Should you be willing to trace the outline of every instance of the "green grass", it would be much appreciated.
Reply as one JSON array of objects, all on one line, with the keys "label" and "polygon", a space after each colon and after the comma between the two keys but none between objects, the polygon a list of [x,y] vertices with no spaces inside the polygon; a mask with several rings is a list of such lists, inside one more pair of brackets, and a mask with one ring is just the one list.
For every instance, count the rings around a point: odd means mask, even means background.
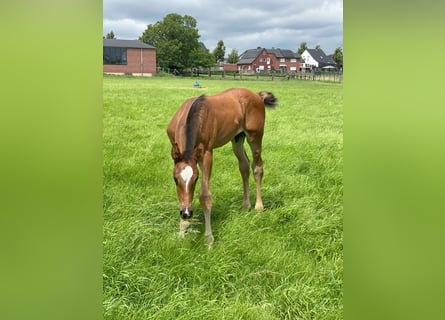
[{"label": "green grass", "polygon": [[[193,89],[193,79],[173,78],[138,78],[105,76],[104,81],[104,251],[103,279],[105,319],[343,319],[342,290],[343,284],[342,129],[342,84],[307,81],[278,81],[200,80],[203,89]],[[270,90],[279,98],[279,106],[274,110],[267,110],[263,150],[264,169],[263,190],[264,213],[242,210],[242,190],[241,179],[230,144],[215,150],[211,187],[213,198],[212,225],[215,241],[213,248],[208,251],[204,234],[204,218],[195,194],[193,231],[182,240],[178,238],[179,224],[178,202],[172,175],[172,163],[166,129],[171,116],[186,98],[203,94],[212,94],[230,87],[246,87],[255,91]],[[254,182],[251,176],[251,202],[254,203]]]}]

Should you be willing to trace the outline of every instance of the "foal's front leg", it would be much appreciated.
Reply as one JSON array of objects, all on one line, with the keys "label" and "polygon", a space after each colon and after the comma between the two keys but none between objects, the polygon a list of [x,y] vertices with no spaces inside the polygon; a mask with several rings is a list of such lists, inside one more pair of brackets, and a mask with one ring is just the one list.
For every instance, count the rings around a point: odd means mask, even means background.
[{"label": "foal's front leg", "polygon": [[184,238],[185,236],[185,234],[190,225],[190,222],[181,218],[180,221],[180,227],[179,236],[180,238]]},{"label": "foal's front leg", "polygon": [[209,249],[213,245],[214,239],[212,232],[211,225],[211,218],[212,198],[210,190],[210,179],[212,167],[212,151],[206,151],[204,155],[202,163],[199,163],[201,168],[202,176],[202,182],[200,196],[200,203],[202,208],[204,212],[205,220],[205,235],[207,238]]}]

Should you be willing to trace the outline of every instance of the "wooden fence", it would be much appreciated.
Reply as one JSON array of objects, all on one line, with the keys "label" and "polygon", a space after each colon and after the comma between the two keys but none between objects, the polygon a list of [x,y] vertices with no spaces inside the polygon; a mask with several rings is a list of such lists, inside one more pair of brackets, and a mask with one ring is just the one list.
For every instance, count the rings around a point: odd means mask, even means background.
[{"label": "wooden fence", "polygon": [[158,74],[166,73],[172,75],[186,77],[191,77],[197,79],[222,79],[257,80],[280,81],[297,80],[316,81],[343,82],[343,72],[337,71],[322,71],[308,72],[286,73],[275,72],[253,73],[241,73],[237,71],[227,71],[193,70],[179,72],[175,70],[158,70]]}]

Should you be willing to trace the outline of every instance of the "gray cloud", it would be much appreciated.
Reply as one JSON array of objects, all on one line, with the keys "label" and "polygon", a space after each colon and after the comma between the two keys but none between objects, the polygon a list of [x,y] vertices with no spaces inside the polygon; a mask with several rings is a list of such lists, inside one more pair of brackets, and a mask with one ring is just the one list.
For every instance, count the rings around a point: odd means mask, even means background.
[{"label": "gray cloud", "polygon": [[240,54],[245,50],[259,46],[269,48],[273,47],[287,49],[296,50],[303,41],[307,43],[310,48],[320,45],[327,54],[332,53],[338,47],[343,47],[342,27],[343,19],[343,4],[341,0],[313,0],[309,1],[293,0],[277,0],[270,2],[254,0],[199,0],[169,0],[168,2],[135,0],[103,0],[104,15],[103,28],[104,35],[112,30],[119,39],[136,39],[141,35],[148,25],[161,21],[168,13],[177,13],[181,15],[190,15],[196,19],[201,40],[211,52],[216,47],[218,40],[223,40],[226,47],[226,55],[235,47]]}]

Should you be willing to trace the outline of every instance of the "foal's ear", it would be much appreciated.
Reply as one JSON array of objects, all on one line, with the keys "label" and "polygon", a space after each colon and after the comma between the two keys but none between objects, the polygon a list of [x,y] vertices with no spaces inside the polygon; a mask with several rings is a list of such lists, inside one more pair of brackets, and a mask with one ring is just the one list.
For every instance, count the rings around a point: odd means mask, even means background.
[{"label": "foal's ear", "polygon": [[182,157],[178,147],[177,143],[173,143],[175,144],[172,144],[171,152],[171,156],[175,163],[181,161]]}]

